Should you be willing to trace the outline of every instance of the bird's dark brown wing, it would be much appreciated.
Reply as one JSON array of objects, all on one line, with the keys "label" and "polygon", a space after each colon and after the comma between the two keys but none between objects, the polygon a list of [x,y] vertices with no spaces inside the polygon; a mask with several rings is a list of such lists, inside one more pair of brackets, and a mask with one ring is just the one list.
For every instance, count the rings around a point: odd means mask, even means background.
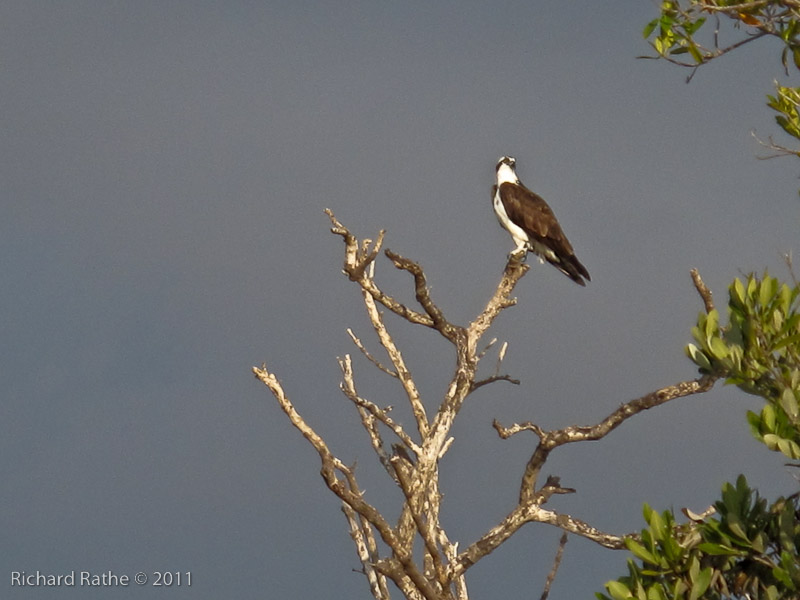
[{"label": "bird's dark brown wing", "polygon": [[501,197],[506,213],[511,220],[525,231],[533,241],[538,243],[552,251],[556,256],[556,261],[546,256],[543,257],[579,284],[583,284],[582,278],[591,279],[586,269],[575,256],[573,248],[561,228],[552,210],[542,198],[521,184],[502,183],[500,187]]}]

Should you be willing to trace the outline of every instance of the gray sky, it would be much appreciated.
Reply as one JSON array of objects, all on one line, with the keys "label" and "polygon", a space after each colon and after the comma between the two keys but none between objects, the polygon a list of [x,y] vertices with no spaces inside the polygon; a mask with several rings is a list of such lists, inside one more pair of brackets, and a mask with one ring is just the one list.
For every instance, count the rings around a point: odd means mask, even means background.
[{"label": "gray sky", "polygon": [[[398,496],[380,477],[353,410],[339,392],[336,356],[356,352],[344,330],[351,326],[375,349],[356,289],[340,274],[342,242],[328,233],[327,206],[360,237],[387,228],[387,247],[422,262],[438,304],[454,322],[467,324],[492,292],[513,244],[491,213],[489,191],[498,156],[516,155],[521,179],[548,200],[593,278],[584,290],[550,267],[536,264],[515,290],[520,304],[500,317],[492,334],[510,343],[505,369],[524,384],[485,387],[464,406],[443,471],[445,524],[464,547],[505,515],[515,502],[517,481],[535,440],[521,436],[501,442],[490,423],[534,420],[547,428],[593,423],[633,397],[696,375],[682,351],[701,303],[690,285],[689,268],[698,267],[722,304],[727,283],[740,272],[766,268],[785,276],[780,256],[794,247],[798,229],[797,166],[787,160],[761,161],[749,131],[776,132],[763,98],[780,74],[776,48],[766,41],[712,64],[684,86],[685,71],[635,56],[648,52],[640,30],[656,13],[655,3],[373,2],[5,2],[0,9],[2,216],[0,227],[2,361],[0,594],[5,598],[85,598],[85,589],[11,588],[11,572],[192,572],[192,588],[104,590],[102,598],[368,598],[338,504],[318,476],[318,460],[249,369],[264,360],[280,377],[296,405],[346,462],[357,460],[369,500],[391,508]],[[741,471],[770,496],[796,488],[782,462],[750,438],[744,415],[758,400],[722,386],[710,395],[680,400],[631,421],[602,443],[563,448],[546,467],[579,493],[551,501],[555,507],[617,534],[641,528],[641,504],[701,510]],[[559,534],[544,525],[527,527],[471,573],[468,582],[474,598],[538,598]],[[625,556],[573,538],[551,598],[586,598],[624,570]],[[394,328],[430,407],[438,403],[453,360],[434,332]],[[357,359],[360,392],[381,404],[396,403],[399,393]],[[387,288],[411,303],[410,282],[383,260],[377,268]]]}]

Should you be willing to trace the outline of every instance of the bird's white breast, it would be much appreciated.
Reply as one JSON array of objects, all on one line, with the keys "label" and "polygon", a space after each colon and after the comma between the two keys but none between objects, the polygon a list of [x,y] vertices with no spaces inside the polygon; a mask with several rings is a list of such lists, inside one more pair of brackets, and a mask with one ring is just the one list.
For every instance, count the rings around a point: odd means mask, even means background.
[{"label": "bird's white breast", "polygon": [[501,197],[499,185],[494,195],[493,204],[494,211],[502,227],[506,229],[511,235],[516,244],[519,246],[529,243],[529,238],[525,231],[510,220],[505,210]]},{"label": "bird's white breast", "polygon": [[500,164],[497,170],[496,175],[496,181],[498,186],[504,183],[517,183],[518,181],[517,175],[512,167],[506,164]]}]

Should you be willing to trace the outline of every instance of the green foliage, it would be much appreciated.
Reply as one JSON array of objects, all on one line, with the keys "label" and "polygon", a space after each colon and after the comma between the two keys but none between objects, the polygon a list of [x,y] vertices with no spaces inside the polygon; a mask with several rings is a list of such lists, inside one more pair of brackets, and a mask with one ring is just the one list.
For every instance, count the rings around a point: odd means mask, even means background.
[{"label": "green foliage", "polygon": [[[628,575],[606,585],[607,594],[596,594],[602,600],[721,600],[727,598],[743,598],[771,600],[800,598],[800,494],[780,499],[770,505],[740,475],[735,484],[725,484],[712,516],[694,517],[688,523],[678,524],[672,511],[658,512],[645,505],[644,518],[648,526],[637,539],[627,539],[627,546],[635,559],[628,560]],[[718,310],[700,314],[692,332],[696,343],[687,345],[686,352],[702,372],[716,375],[746,392],[763,398],[766,402],[760,413],[748,412],[748,419],[754,436],[772,450],[781,452],[793,460],[800,457],[800,286],[783,283],[765,273],[761,278],[755,275],[735,279],[729,288],[726,325],[721,324]]]},{"label": "green foliage", "polygon": [[[796,87],[785,87],[776,83],[776,96],[768,95],[768,106],[778,113],[775,117],[777,123],[784,131],[796,139],[800,139],[800,115],[798,109],[800,105],[800,88]],[[800,50],[795,49],[794,54],[796,64],[800,59]],[[796,151],[791,152],[800,157],[800,152]]]},{"label": "green foliage", "polygon": [[753,435],[770,449],[781,452],[793,460],[800,459],[800,301],[800,287],[795,285],[791,287],[766,274],[760,278],[752,274],[744,280],[736,278],[729,288],[728,325],[721,327],[717,310],[700,314],[692,333],[697,343],[687,345],[686,353],[703,373],[711,373],[725,378],[726,383],[736,385],[745,392],[763,397],[766,403],[760,414],[749,412],[748,419]]},{"label": "green foliage", "polygon": [[717,514],[678,525],[671,510],[660,513],[645,505],[643,510],[644,518],[648,526],[637,539],[630,538],[625,541],[636,560],[628,559],[628,575],[606,584],[607,594],[597,593],[599,600],[713,600],[738,597],[772,600],[800,597],[800,505],[797,494],[789,498],[780,498],[770,505],[749,487],[744,476],[740,476],[735,485],[726,483],[722,489],[722,497],[714,506]]},{"label": "green foliage", "polygon": [[710,51],[697,44],[694,39],[694,35],[702,28],[706,21],[706,17],[685,12],[678,2],[664,1],[661,6],[661,15],[647,24],[643,31],[643,37],[650,40],[651,46],[655,49],[659,56],[674,56],[689,53],[696,64],[702,64],[713,57]]},{"label": "green foliage", "polygon": [[[749,487],[743,475],[734,484],[725,484],[713,510],[701,516],[684,511],[691,520],[678,524],[671,509],[660,513],[645,505],[643,512],[647,528],[625,540],[632,557],[628,561],[628,575],[606,584],[606,594],[595,594],[600,600],[716,600],[746,598],[750,600],[800,599],[800,493],[770,503]],[[686,352],[702,373],[714,375],[765,401],[761,412],[748,412],[747,419],[756,440],[796,461],[800,456],[800,285],[782,283],[765,273],[761,278],[754,274],[733,281],[729,289],[726,324],[721,322],[718,310],[700,314],[692,331],[695,343],[687,345]],[[642,33],[660,58],[693,69],[758,38],[771,37],[780,41],[781,61],[788,74],[790,67],[800,69],[800,4],[794,0],[663,0],[658,17],[647,24]],[[786,87],[776,83],[776,94],[767,96],[769,107],[776,112],[776,122],[786,133],[800,141],[800,87]],[[731,21],[740,39],[721,46],[720,22]],[[800,152],[773,144],[768,144],[779,153],[800,156]]]},{"label": "green foliage", "polygon": [[[657,55],[649,58],[661,58],[678,65],[695,69],[733,50],[762,37],[776,39],[781,47],[780,60],[787,75],[791,69],[800,69],[800,5],[794,0],[664,0],[660,6],[660,15],[644,26],[643,35]],[[777,112],[776,121],[785,132],[796,139],[800,139],[800,117],[797,112],[800,101],[800,87],[784,87],[776,83],[776,96],[768,95],[768,106]],[[769,146],[780,154],[791,154],[800,156],[800,152],[770,142]],[[720,32],[722,21],[732,24],[733,31]],[[732,37],[731,42],[720,46],[720,40]]]},{"label": "green foliage", "polygon": [[[647,23],[643,31],[643,37],[648,40],[658,56],[685,66],[699,66],[754,39],[766,36],[776,38],[783,46],[781,60],[786,69],[790,56],[795,67],[800,68],[800,9],[794,0],[664,0],[660,6],[660,16]],[[737,29],[739,39],[726,46],[719,46],[719,18],[726,18]],[[703,27],[710,22],[715,32],[707,34],[709,42],[700,39],[705,32]],[[673,57],[689,54],[691,62],[684,62]]]}]

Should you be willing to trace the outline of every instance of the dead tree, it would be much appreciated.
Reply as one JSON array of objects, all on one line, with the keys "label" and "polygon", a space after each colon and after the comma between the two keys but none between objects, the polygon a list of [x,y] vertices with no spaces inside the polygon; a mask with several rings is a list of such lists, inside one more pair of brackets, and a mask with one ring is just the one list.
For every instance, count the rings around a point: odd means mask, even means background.
[{"label": "dead tree", "polygon": [[[355,406],[378,459],[404,499],[399,517],[391,522],[385,513],[365,500],[353,468],[334,455],[325,441],[298,413],[275,374],[264,365],[253,368],[254,375],[268,387],[291,422],[321,456],[321,474],[328,488],[340,499],[362,569],[376,600],[390,599],[390,581],[409,600],[467,600],[466,571],[497,548],[528,522],[546,523],[610,549],[624,548],[624,536],[603,532],[580,519],[545,506],[552,496],[575,491],[561,486],[559,477],[550,476],[542,483],[538,478],[551,452],[564,444],[601,439],[635,414],[677,398],[704,392],[712,387],[716,379],[709,375],[660,389],[625,403],[599,423],[588,426],[573,426],[548,431],[531,422],[503,426],[495,420],[494,427],[503,440],[520,432],[532,432],[538,440],[521,474],[518,502],[504,519],[466,547],[449,538],[440,521],[439,462],[454,441],[449,432],[467,396],[480,387],[499,381],[520,383],[500,371],[506,345],[500,347],[493,375],[477,379],[478,365],[496,341],[481,345],[488,328],[503,310],[516,304],[511,292],[530,267],[517,259],[509,258],[497,288],[478,316],[465,327],[450,322],[432,299],[421,265],[386,249],[384,253],[395,267],[412,275],[417,308],[407,307],[381,288],[375,280],[375,262],[381,250],[385,231],[381,231],[375,240],[359,240],[327,210],[334,234],[341,237],[345,243],[344,274],[360,287],[364,305],[379,342],[388,357],[389,365],[378,360],[352,331],[347,330],[355,345],[378,370],[397,380],[412,410],[414,430],[393,420],[389,410],[358,395],[349,354],[339,361],[342,374],[341,391]],[[412,324],[434,329],[452,345],[457,363],[443,398],[431,416],[401,353],[386,327],[380,306]],[[546,597],[567,538],[563,537],[542,597]],[[714,307],[709,296],[703,296],[708,310]],[[694,280],[701,295],[700,279]],[[393,439],[387,448],[386,435]]]}]

